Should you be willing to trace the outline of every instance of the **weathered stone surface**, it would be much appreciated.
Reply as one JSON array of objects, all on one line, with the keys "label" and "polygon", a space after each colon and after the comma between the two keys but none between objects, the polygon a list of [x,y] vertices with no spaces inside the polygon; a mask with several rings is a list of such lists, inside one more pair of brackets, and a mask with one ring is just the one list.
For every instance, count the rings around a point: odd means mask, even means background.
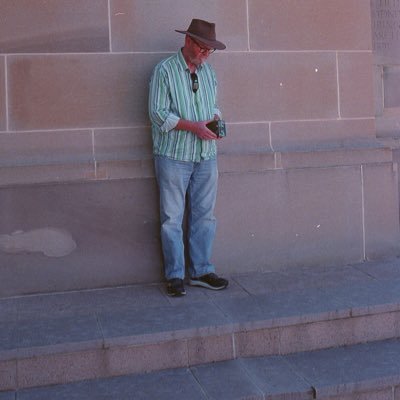
[{"label": "weathered stone surface", "polygon": [[[278,2],[271,0],[249,0],[250,49],[259,50],[367,50],[371,49],[370,24],[370,7],[368,1],[358,0],[337,0],[333,2],[327,2],[323,0],[282,0]],[[315,34],[315,32],[323,32],[323,34]]]},{"label": "weathered stone surface", "polygon": [[[216,23],[217,38],[226,44],[228,51],[247,50],[247,31],[246,2],[239,0],[222,0],[218,1],[208,0],[199,1],[193,0],[160,0],[148,2],[141,0],[111,0],[111,17],[112,51],[175,51],[183,45],[184,35],[175,32],[175,29],[185,31],[188,27],[192,18],[200,18]],[[156,31],[163,34],[155,35],[154,26],[158,26]],[[149,16],[151,16],[151,23],[147,23]],[[170,17],[165,18],[166,14]]]},{"label": "weathered stone surface", "polygon": [[0,53],[36,53],[89,52],[109,51],[108,7],[107,0],[99,0],[95,2],[88,0],[37,0],[33,1],[27,0],[3,0],[1,6],[2,22],[0,26]]}]

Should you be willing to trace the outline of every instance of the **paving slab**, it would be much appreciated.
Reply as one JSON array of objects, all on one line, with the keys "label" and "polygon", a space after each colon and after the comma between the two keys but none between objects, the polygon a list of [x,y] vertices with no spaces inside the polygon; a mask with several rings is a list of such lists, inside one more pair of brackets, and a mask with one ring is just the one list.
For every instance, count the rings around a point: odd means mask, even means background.
[{"label": "paving slab", "polygon": [[335,298],[331,298],[325,295],[325,289],[303,290],[294,291],[271,293],[267,295],[254,295],[247,298],[236,298],[216,300],[216,303],[232,322],[239,323],[241,329],[250,327],[255,328],[272,327],[287,324],[305,323],[326,318],[344,318],[350,316],[350,310],[341,308],[341,303]]},{"label": "paving slab", "polygon": [[149,340],[173,340],[197,335],[220,334],[231,332],[232,328],[230,322],[218,308],[212,304],[197,303],[195,304],[187,304],[182,306],[149,308],[142,310],[133,310],[121,312],[105,313],[100,313],[98,316],[106,346],[110,344],[126,344],[145,343]]},{"label": "paving slab", "polygon": [[239,362],[235,361],[227,361],[218,363],[205,365],[191,368],[194,375],[209,399],[218,400],[230,400],[247,399],[262,400],[264,399],[264,395],[260,389],[253,383],[251,377],[247,375]]},{"label": "paving slab", "polygon": [[66,348],[70,351],[86,348],[86,344],[91,347],[101,347],[103,344],[103,339],[95,315],[79,315],[74,317],[71,316],[58,318],[44,318],[8,323],[1,327],[0,332],[0,359],[6,357],[28,357],[32,355],[38,355],[40,347],[44,353]]},{"label": "paving slab", "polygon": [[4,392],[6,393],[0,393],[0,400],[15,400],[16,398],[16,394],[13,392],[6,392],[8,393]]},{"label": "paving slab", "polygon": [[395,279],[400,280],[400,258],[396,258],[388,260],[372,262],[368,262],[360,264],[353,266],[360,271],[364,273],[368,274],[376,279],[383,280],[390,280]]},{"label": "paving slab", "polygon": [[336,299],[338,305],[342,308],[350,308],[352,316],[383,312],[400,311],[400,281],[392,280],[383,281],[377,280],[369,282],[360,282],[348,283],[338,286],[326,288],[325,292],[325,296]]},{"label": "paving slab", "polygon": [[177,369],[146,374],[88,381],[65,385],[19,391],[17,394],[17,400],[41,400],[45,399],[60,400],[124,400],[128,399],[143,400],[169,400],[177,398],[180,399],[205,400],[206,398],[200,387],[188,369]]},{"label": "paving slab", "polygon": [[136,309],[141,309],[145,307],[153,307],[165,305],[166,301],[160,289],[161,285],[135,285],[131,286],[105,289],[79,291],[51,294],[19,297],[14,299],[13,303],[17,306],[18,319],[21,320],[46,316],[50,314],[63,315],[68,315],[87,314],[97,312],[116,311]]},{"label": "paving slab", "polygon": [[301,400],[313,399],[313,392],[309,383],[305,381],[303,377],[294,371],[283,357],[276,356],[267,357],[247,358],[240,360],[248,376],[251,376],[253,381],[268,399],[275,397],[280,398],[284,396]]},{"label": "paving slab", "polygon": [[15,321],[17,320],[17,307],[16,302],[12,299],[0,299],[0,323],[4,322]]},{"label": "paving slab", "polygon": [[284,357],[315,389],[317,397],[339,396],[354,392],[360,392],[400,385],[400,340],[387,340],[389,341],[373,342],[364,344],[289,355]]},{"label": "paving slab", "polygon": [[282,291],[288,291],[309,289],[310,291],[319,288],[323,288],[340,285],[344,283],[366,281],[370,281],[374,278],[351,266],[330,267],[322,266],[316,267],[300,267],[277,271],[249,273],[236,275],[232,278],[247,291],[252,294],[263,294],[274,293]]}]

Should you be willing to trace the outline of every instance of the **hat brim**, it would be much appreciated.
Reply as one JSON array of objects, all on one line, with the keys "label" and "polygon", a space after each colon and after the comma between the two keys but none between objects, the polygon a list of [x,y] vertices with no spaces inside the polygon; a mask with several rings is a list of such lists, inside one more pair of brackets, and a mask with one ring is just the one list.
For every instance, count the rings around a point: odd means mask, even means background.
[{"label": "hat brim", "polygon": [[212,48],[214,48],[218,50],[222,50],[226,49],[226,45],[223,43],[219,41],[215,40],[216,41],[211,41],[202,37],[191,33],[187,31],[175,30],[176,32],[180,33],[185,34],[196,39],[197,39],[208,46]]}]

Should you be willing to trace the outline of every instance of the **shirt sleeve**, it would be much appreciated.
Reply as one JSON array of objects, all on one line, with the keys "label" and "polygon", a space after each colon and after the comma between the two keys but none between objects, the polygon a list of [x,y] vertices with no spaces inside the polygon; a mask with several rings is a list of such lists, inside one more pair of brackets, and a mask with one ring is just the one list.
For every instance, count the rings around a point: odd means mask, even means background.
[{"label": "shirt sleeve", "polygon": [[162,132],[166,133],[175,128],[180,119],[178,116],[171,112],[171,105],[170,90],[168,82],[168,78],[164,70],[158,66],[157,66],[154,71],[150,81],[149,104],[149,115],[151,122],[159,127]]}]

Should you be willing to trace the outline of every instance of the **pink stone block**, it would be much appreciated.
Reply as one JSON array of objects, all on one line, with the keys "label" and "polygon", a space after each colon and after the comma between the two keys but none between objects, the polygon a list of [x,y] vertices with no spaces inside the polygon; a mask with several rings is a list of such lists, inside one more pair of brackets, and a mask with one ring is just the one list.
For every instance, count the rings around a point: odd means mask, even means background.
[{"label": "pink stone block", "polygon": [[248,357],[279,354],[280,342],[280,330],[277,328],[266,328],[268,329],[252,330],[234,333],[236,357]]},{"label": "pink stone block", "polygon": [[221,0],[217,1],[211,0],[165,0],[147,1],[137,0],[111,0],[111,23],[112,51],[176,51],[183,45],[184,35],[175,32],[175,30],[186,30],[192,18],[200,18],[216,23],[217,38],[226,44],[229,50],[247,50],[247,33],[246,2],[241,0]]},{"label": "pink stone block", "polygon": [[372,49],[371,38],[370,5],[368,1],[360,0],[337,0],[333,1],[317,0],[249,0],[249,13],[250,47],[255,50],[331,50],[335,49],[350,50],[368,50]]},{"label": "pink stone block", "polygon": [[272,122],[271,126],[272,146],[274,150],[307,149],[322,148],[340,144],[342,145],[361,142],[367,140],[375,140],[375,129],[374,118],[362,119],[352,120],[348,119],[336,120],[306,121],[296,121]]},{"label": "pink stone block", "polygon": [[108,13],[108,5],[107,0],[98,0],[94,2],[90,0],[63,0],[39,2],[27,0],[2,0],[1,6],[2,20],[0,27],[0,53],[69,52],[92,52],[109,50]]},{"label": "pink stone block", "polygon": [[13,390],[17,389],[17,364],[16,360],[9,361],[0,361],[0,391]]},{"label": "pink stone block", "polygon": [[45,386],[55,384],[62,384],[82,380],[103,377],[107,375],[107,365],[105,361],[105,355],[103,350],[90,351],[71,353],[54,354],[26,359],[18,360],[17,366],[18,382],[18,388],[25,388],[39,386]]},{"label": "pink stone block", "polygon": [[271,151],[269,129],[269,124],[265,123],[249,123],[241,124],[243,123],[233,124],[227,123],[226,127],[227,131],[227,136],[217,142],[219,154],[224,153],[234,153],[257,152],[262,152]]},{"label": "pink stone block", "polygon": [[225,118],[229,122],[257,122],[305,119],[330,119],[338,117],[336,59],[335,53],[261,53],[257,52],[243,53],[221,53],[213,59],[219,81],[219,103]]},{"label": "pink stone block", "polygon": [[74,130],[70,131],[24,132],[17,132],[0,134],[0,163],[4,165],[15,165],[75,163],[93,161],[92,136],[90,130]]},{"label": "pink stone block", "polygon": [[188,340],[188,350],[189,364],[190,366],[194,365],[214,362],[233,359],[234,357],[233,339],[232,335],[223,335],[221,336],[216,336],[198,337]]},{"label": "pink stone block", "polygon": [[277,170],[248,174],[221,174],[219,182],[219,193],[216,212],[219,222],[214,254],[215,261],[223,273],[242,272],[244,268],[250,270],[272,267],[304,265],[342,264],[351,260],[361,260],[363,247],[362,222],[361,174],[359,166],[343,166],[345,167]]},{"label": "pink stone block", "polygon": [[186,367],[188,366],[188,349],[186,340],[176,340],[178,341],[163,342],[147,345],[143,345],[128,347],[115,347],[109,348],[106,352],[107,366],[109,375],[119,375],[141,373],[164,369]]},{"label": "pink stone block", "polygon": [[12,56],[8,57],[8,63],[10,130],[30,130],[96,127],[119,127],[148,125],[147,101],[149,81],[152,69],[162,56],[158,54],[130,54],[116,55],[98,54],[94,55],[82,54],[64,55]]},{"label": "pink stone block", "polygon": [[338,53],[339,82],[340,102],[340,109],[341,117],[371,117],[375,115],[374,112],[373,68],[372,69],[373,62],[372,53]]},{"label": "pink stone block", "polygon": [[108,129],[97,129],[94,133],[94,155],[96,160],[127,160],[135,158],[141,158],[152,154],[152,139],[150,127],[140,127],[136,128]]},{"label": "pink stone block", "polygon": [[371,341],[383,340],[398,336],[399,332],[399,324],[397,321],[399,313],[389,313],[370,315],[357,317],[323,321],[307,324],[282,327],[280,331],[280,353],[284,354],[307,351],[332,347],[361,343]]},{"label": "pink stone block", "polygon": [[0,131],[5,131],[6,129],[6,97],[5,76],[5,61],[4,63],[5,58],[1,56],[0,57]]},{"label": "pink stone block", "polygon": [[397,166],[390,163],[376,165],[367,165],[363,166],[363,183],[365,212],[365,245],[367,258],[372,259],[379,257],[400,254],[400,248],[399,217],[398,213],[399,195],[397,189],[398,175]]},{"label": "pink stone block", "polygon": [[[346,395],[342,393],[340,396],[326,397],[322,398],[325,400],[393,400],[393,392],[392,388],[388,388],[382,390],[363,392],[365,393],[354,393]],[[397,400],[396,396],[394,400]]]}]

